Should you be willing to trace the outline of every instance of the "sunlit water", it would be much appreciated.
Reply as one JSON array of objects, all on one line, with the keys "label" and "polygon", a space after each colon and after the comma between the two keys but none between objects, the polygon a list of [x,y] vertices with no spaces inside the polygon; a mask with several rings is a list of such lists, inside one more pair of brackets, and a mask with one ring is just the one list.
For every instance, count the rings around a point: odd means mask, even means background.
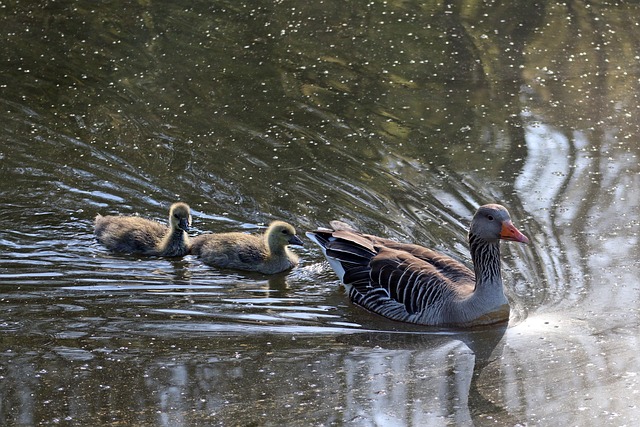
[{"label": "sunlit water", "polygon": [[[636,425],[640,417],[638,338],[640,319],[638,112],[638,6],[537,3],[518,5],[323,2],[227,2],[141,2],[122,8],[93,3],[21,5],[0,8],[3,59],[0,80],[0,425]],[[387,321],[351,305],[334,275],[312,243],[293,249],[302,257],[298,269],[272,277],[209,268],[192,256],[172,260],[111,254],[93,240],[95,214],[136,214],[165,222],[170,202],[188,201],[194,214],[194,233],[229,231],[257,232],[273,218],[292,222],[300,233],[340,218],[372,233],[426,245],[469,263],[466,230],[477,205],[496,201],[508,206],[515,224],[531,239],[531,245],[503,244],[504,278],[513,311],[509,325],[467,331],[419,327]]]}]

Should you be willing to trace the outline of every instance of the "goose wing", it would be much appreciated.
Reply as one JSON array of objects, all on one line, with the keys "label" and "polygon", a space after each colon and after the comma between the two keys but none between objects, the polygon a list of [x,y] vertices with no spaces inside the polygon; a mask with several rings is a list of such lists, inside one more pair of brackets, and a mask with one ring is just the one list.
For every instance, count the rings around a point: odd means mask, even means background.
[{"label": "goose wing", "polygon": [[340,277],[354,303],[391,319],[415,323],[432,323],[441,316],[443,310],[447,303],[472,292],[474,285],[474,276],[471,270],[449,257],[417,245],[399,243],[391,240],[363,234],[348,230],[319,230],[307,235],[322,247],[327,258]]},{"label": "goose wing", "polygon": [[450,257],[436,251],[417,245],[397,242],[389,239],[385,239],[374,236],[367,236],[378,242],[378,246],[399,251],[403,253],[407,253],[423,262],[423,266],[427,264],[433,267],[437,273],[443,276],[443,280],[450,281],[454,286],[457,284],[466,284],[467,280],[475,281],[473,271],[462,263]]}]

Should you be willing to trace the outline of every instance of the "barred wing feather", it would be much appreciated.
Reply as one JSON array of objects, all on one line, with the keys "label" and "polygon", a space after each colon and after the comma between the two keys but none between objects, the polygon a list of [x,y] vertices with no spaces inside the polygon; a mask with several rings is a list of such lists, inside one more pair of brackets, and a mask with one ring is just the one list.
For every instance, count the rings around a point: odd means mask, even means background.
[{"label": "barred wing feather", "polygon": [[[406,322],[419,323],[425,316],[429,317],[442,310],[446,301],[455,296],[456,291],[466,294],[473,290],[473,272],[462,265],[451,265],[452,259],[416,245],[404,244],[387,239],[341,230],[333,232],[321,232],[309,233],[309,238],[317,237],[316,241],[324,250],[327,257],[333,265],[337,262],[344,271],[341,278],[353,302],[371,311],[392,319]],[[468,279],[462,281],[466,286],[460,284],[462,278]]]}]

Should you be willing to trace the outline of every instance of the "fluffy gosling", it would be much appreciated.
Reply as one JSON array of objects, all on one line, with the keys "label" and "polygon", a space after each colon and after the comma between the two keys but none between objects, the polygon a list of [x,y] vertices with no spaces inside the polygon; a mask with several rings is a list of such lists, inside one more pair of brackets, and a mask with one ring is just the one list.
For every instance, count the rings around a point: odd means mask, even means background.
[{"label": "fluffy gosling", "polygon": [[191,253],[198,256],[204,263],[211,266],[259,272],[265,274],[275,274],[295,267],[298,263],[298,256],[287,248],[288,245],[303,245],[293,226],[285,222],[279,221],[273,221],[263,235],[259,236],[238,232],[200,235],[192,239]]},{"label": "fluffy gosling", "polygon": [[189,251],[189,238],[187,233],[191,224],[190,208],[187,204],[179,202],[172,205],[169,212],[169,223],[168,227],[157,222],[133,216],[107,216],[97,215],[95,219],[95,234],[99,243],[103,244],[110,250],[115,252],[155,256],[176,257],[186,255]]}]

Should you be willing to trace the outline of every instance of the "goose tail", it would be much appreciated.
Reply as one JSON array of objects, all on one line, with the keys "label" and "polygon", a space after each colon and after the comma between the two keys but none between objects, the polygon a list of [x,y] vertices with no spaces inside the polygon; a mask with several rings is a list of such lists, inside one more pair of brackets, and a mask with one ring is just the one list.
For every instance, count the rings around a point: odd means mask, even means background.
[{"label": "goose tail", "polygon": [[361,267],[368,266],[371,258],[377,253],[370,241],[364,237],[349,230],[336,230],[321,228],[319,230],[307,232],[306,236],[320,247],[325,257],[340,279],[342,283],[346,285],[351,281],[349,277],[345,280],[345,276],[349,276],[356,271],[362,271]]}]

